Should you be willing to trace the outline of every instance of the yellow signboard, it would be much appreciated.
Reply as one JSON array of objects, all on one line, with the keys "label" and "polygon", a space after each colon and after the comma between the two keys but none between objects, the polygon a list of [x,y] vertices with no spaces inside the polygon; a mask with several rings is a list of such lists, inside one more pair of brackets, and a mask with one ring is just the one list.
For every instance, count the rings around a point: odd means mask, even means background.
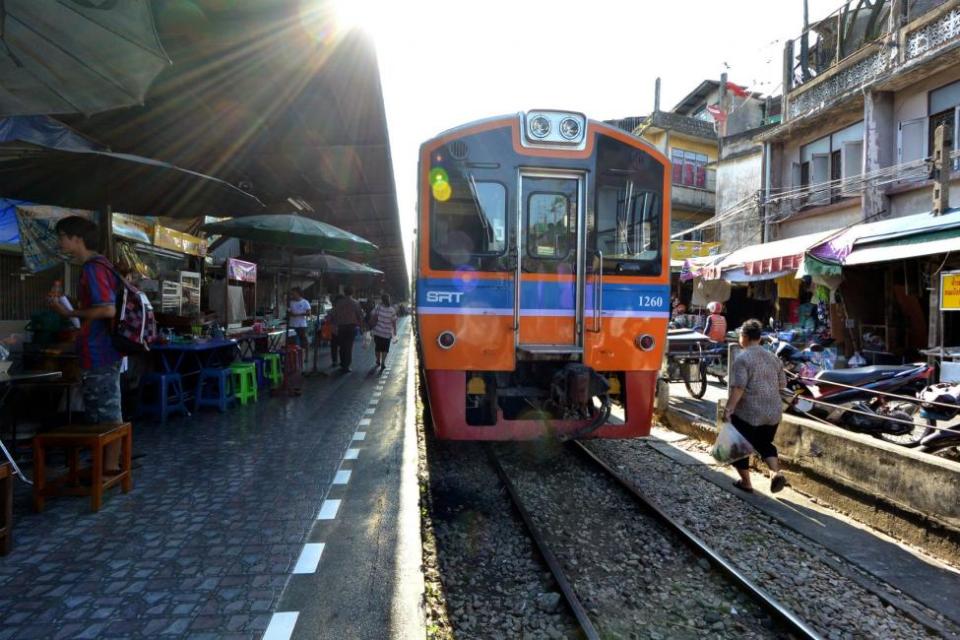
[{"label": "yellow signboard", "polygon": [[159,224],[154,227],[154,246],[172,250],[187,254],[199,256],[206,256],[207,242],[195,236],[173,229],[161,226]]},{"label": "yellow signboard", "polygon": [[695,257],[704,257],[712,255],[717,255],[719,252],[720,243],[714,242],[680,241],[671,241],[671,260],[684,260]]},{"label": "yellow signboard", "polygon": [[941,283],[940,294],[941,292],[940,307],[941,311],[960,311],[960,272],[941,273]]}]

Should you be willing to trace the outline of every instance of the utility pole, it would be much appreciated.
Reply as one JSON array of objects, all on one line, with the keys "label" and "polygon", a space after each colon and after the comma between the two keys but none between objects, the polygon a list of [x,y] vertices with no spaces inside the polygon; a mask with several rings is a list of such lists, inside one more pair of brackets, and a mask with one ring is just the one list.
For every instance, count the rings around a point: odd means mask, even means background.
[{"label": "utility pole", "polygon": [[934,137],[933,162],[933,194],[932,215],[939,216],[949,209],[949,179],[952,164],[947,143],[946,124],[942,123],[935,128]]}]

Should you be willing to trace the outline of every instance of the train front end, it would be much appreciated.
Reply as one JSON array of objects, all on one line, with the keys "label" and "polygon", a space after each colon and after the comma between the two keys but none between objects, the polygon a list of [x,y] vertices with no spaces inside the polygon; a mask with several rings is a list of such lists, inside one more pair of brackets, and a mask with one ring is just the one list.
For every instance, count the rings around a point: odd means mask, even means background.
[{"label": "train front end", "polygon": [[657,376],[666,340],[669,298],[669,174],[667,158],[644,141],[577,113],[542,110],[470,124],[441,135],[421,146],[419,177],[419,234],[417,246],[416,317],[420,360],[436,435],[442,439],[519,440],[553,435],[568,438],[630,438],[649,434]]}]

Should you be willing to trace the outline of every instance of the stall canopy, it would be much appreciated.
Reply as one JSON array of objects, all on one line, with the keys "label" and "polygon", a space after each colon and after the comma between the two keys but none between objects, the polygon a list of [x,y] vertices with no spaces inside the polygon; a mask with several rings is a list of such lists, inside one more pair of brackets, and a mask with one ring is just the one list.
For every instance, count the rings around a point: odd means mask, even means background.
[{"label": "stall canopy", "polygon": [[218,212],[227,215],[263,211],[263,204],[252,195],[222,180],[154,159],[93,149],[62,149],[17,140],[0,143],[0,196],[30,201],[34,203],[84,209],[99,210],[107,206],[130,214],[153,215],[174,211],[198,216]]},{"label": "stall canopy", "polygon": [[[382,271],[360,263],[326,254],[314,254],[316,255],[297,256],[292,263],[293,272],[304,272],[351,276],[379,276],[384,275]],[[291,267],[286,261],[273,258],[264,262],[264,267],[284,270]]]},{"label": "stall canopy", "polygon": [[734,281],[751,281],[776,278],[788,273],[795,272],[800,267],[807,250],[835,234],[838,230],[823,231],[741,248],[730,253],[705,274],[706,279],[717,279],[722,278]]},{"label": "stall canopy", "polygon": [[157,158],[224,179],[258,196],[273,214],[291,211],[290,197],[306,204],[303,215],[321,220],[367,238],[379,248],[371,263],[386,272],[387,288],[397,296],[406,296],[408,285],[385,111],[374,42],[364,33],[335,24],[329,1],[234,0],[222,1],[152,3],[162,43],[174,64],[158,76],[148,93],[143,107],[112,111],[88,118],[68,117],[68,124],[110,145],[111,149]]},{"label": "stall canopy", "polygon": [[[296,214],[279,214],[242,217],[203,225],[200,229],[209,234],[214,234],[273,245],[279,245],[292,249],[338,251],[336,252],[370,254],[376,252],[377,247],[366,239],[332,225]],[[289,262],[293,260],[293,251],[288,253]]]},{"label": "stall canopy", "polygon": [[158,73],[170,64],[157,34],[151,4],[148,0],[99,1],[79,0],[44,1],[32,0],[4,0],[0,5],[0,41],[4,50],[0,60],[0,115],[83,113],[87,115],[121,107],[142,104],[146,91]]},{"label": "stall canopy", "polygon": [[939,216],[926,213],[855,225],[829,238],[809,250],[809,257],[827,265],[851,265],[890,261],[956,251],[960,246],[960,211],[955,210]]}]

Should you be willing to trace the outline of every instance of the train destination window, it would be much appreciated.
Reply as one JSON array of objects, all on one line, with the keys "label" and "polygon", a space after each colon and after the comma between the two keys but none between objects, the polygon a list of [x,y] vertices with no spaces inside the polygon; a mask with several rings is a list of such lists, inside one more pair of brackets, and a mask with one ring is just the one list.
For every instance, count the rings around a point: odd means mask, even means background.
[{"label": "train destination window", "polygon": [[569,232],[571,216],[571,203],[566,193],[545,193],[531,193],[527,199],[527,249],[530,256],[536,258],[563,259],[569,251]]},{"label": "train destination window", "polygon": [[449,193],[442,193],[445,199],[432,198],[433,212],[431,234],[431,263],[434,269],[456,269],[468,266],[484,269],[484,257],[503,255],[507,241],[507,219],[506,188],[502,183],[478,181],[471,174],[463,176],[449,176]]}]

